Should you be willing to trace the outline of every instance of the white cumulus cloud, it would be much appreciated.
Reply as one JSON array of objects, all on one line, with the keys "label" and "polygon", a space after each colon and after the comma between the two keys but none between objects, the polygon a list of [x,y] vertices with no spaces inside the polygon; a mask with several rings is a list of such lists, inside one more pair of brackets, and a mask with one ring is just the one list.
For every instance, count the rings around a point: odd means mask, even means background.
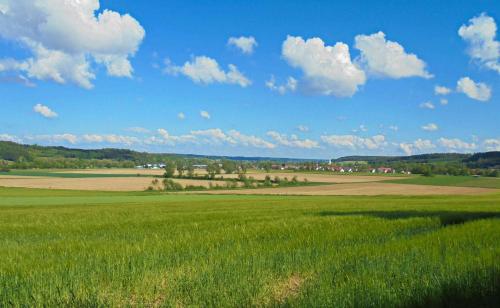
[{"label": "white cumulus cloud", "polygon": [[274,144],[263,139],[262,138],[251,135],[246,135],[241,133],[241,132],[234,130],[230,130],[227,134],[228,134],[228,136],[234,140],[236,144],[245,146],[249,146],[259,148],[263,148],[272,149],[276,147]]},{"label": "white cumulus cloud", "polygon": [[204,111],[200,111],[200,116],[205,119],[210,119],[211,117],[212,116],[208,113],[210,112]]},{"label": "white cumulus cloud", "polygon": [[22,141],[22,139],[21,139],[16,136],[4,133],[3,133],[1,134],[0,135],[0,141],[9,141],[19,143],[23,142]]},{"label": "white cumulus cloud", "polygon": [[301,37],[288,36],[282,46],[282,54],[285,60],[293,67],[301,69],[304,75],[304,86],[306,90],[314,94],[327,95],[332,95],[340,97],[349,97],[355,94],[360,86],[364,84],[366,80],[365,73],[351,61],[348,45],[338,41],[334,46],[328,46],[319,38],[313,38],[305,40]]},{"label": "white cumulus cloud", "polygon": [[76,144],[79,140],[78,136],[75,135],[70,133],[64,133],[62,134],[44,135],[26,136],[25,139],[31,141],[39,142],[55,143],[66,142],[72,144]]},{"label": "white cumulus cloud", "polygon": [[388,144],[387,143],[384,135],[377,135],[370,137],[365,138],[353,135],[324,135],[320,137],[323,142],[329,145],[340,148],[347,148],[355,150],[358,149],[366,149],[373,150],[378,149]]},{"label": "white cumulus cloud", "polygon": [[438,129],[438,125],[434,123],[430,123],[428,124],[427,124],[421,127],[423,130],[428,131],[437,131]]},{"label": "white cumulus cloud", "polygon": [[228,65],[229,70],[227,71],[222,70],[216,60],[206,56],[198,56],[193,59],[184,63],[184,65],[180,66],[173,65],[169,59],[165,59],[165,67],[164,72],[173,75],[181,74],[191,79],[196,83],[205,84],[219,83],[232,84],[236,84],[242,87],[248,87],[252,82],[242,73],[238,69],[235,65],[231,64]]},{"label": "white cumulus cloud", "polygon": [[410,143],[400,143],[399,146],[400,150],[401,150],[407,155],[412,155],[416,153],[420,153],[428,151],[434,149],[436,146],[430,140],[426,139],[420,139],[420,138]]},{"label": "white cumulus cloud", "polygon": [[437,86],[434,87],[434,91],[436,95],[446,95],[450,94],[452,90],[451,89],[444,86],[435,85]]},{"label": "white cumulus cloud", "polygon": [[159,138],[155,136],[152,136],[146,139],[145,142],[147,144],[152,144],[167,145],[174,146],[177,144],[193,143],[197,143],[196,136],[190,134],[178,135],[180,136],[175,135],[171,135],[167,130],[163,128],[159,128],[157,131]]},{"label": "white cumulus cloud", "polygon": [[102,143],[121,144],[131,146],[129,145],[137,144],[141,142],[139,138],[130,136],[117,135],[113,134],[86,134],[81,137],[83,142],[88,143]]},{"label": "white cumulus cloud", "polygon": [[145,134],[150,132],[150,130],[146,128],[142,127],[134,126],[136,127],[130,127],[125,130],[136,133]]},{"label": "white cumulus cloud", "polygon": [[252,54],[254,50],[254,48],[259,45],[258,44],[256,40],[253,36],[245,37],[246,36],[242,36],[238,37],[230,37],[228,40],[228,45],[231,45],[237,47],[242,53],[247,54]]},{"label": "white cumulus cloud", "polygon": [[459,28],[458,33],[462,39],[466,41],[468,45],[467,52],[471,58],[482,66],[500,73],[500,42],[496,38],[497,26],[493,18],[483,13],[476,17],[470,19],[468,25],[463,25]]},{"label": "white cumulus cloud", "polygon": [[271,77],[268,81],[265,82],[266,87],[273,91],[275,91],[282,95],[283,95],[288,92],[295,92],[295,89],[296,91],[298,85],[298,81],[294,78],[290,76],[289,78],[288,76],[286,83],[279,85],[276,82],[275,78],[272,74]]},{"label": "white cumulus cloud", "polygon": [[106,67],[108,75],[120,77],[132,77],[133,69],[129,59],[135,54],[144,37],[145,32],[139,22],[128,14],[121,14],[107,9],[101,10],[99,0],[3,0],[4,8],[0,13],[0,36],[4,39],[17,42],[30,51],[31,56],[24,59],[0,59],[0,70],[13,70],[26,72],[27,77],[43,80],[50,80],[60,83],[72,82],[84,88],[89,89],[93,87],[92,80],[96,78],[92,68],[92,62],[101,64]]},{"label": "white cumulus cloud", "polygon": [[432,76],[426,69],[426,63],[413,54],[407,53],[403,47],[397,42],[386,40],[384,32],[379,32],[369,35],[356,35],[354,48],[361,50],[360,58],[357,60],[362,66],[366,68],[367,72],[377,76],[393,78],[397,79],[416,76],[416,77],[431,78]]},{"label": "white cumulus cloud", "polygon": [[297,128],[299,131],[303,132],[307,132],[309,131],[309,127],[305,125],[301,124],[302,125],[298,125]]},{"label": "white cumulus cloud", "polygon": [[274,131],[270,131],[266,134],[271,137],[274,141],[283,146],[298,148],[307,148],[305,149],[318,148],[320,144],[316,141],[309,139],[300,139],[297,135],[293,134],[290,137],[285,134],[282,134],[278,132]]},{"label": "white cumulus cloud", "polygon": [[491,138],[493,139],[488,139],[484,140],[483,144],[485,149],[488,151],[500,151],[500,138],[495,139]]},{"label": "white cumulus cloud", "polygon": [[429,109],[435,109],[435,105],[432,102],[428,101],[429,102],[424,102],[419,105],[420,108]]},{"label": "white cumulus cloud", "polygon": [[33,107],[33,110],[37,113],[41,114],[43,117],[50,118],[54,118],[58,116],[59,115],[48,107],[39,103]]},{"label": "white cumulus cloud", "polygon": [[457,91],[465,94],[470,98],[480,101],[488,101],[491,97],[492,90],[489,86],[484,83],[478,82],[474,82],[471,78],[467,77],[463,77],[457,81]]},{"label": "white cumulus cloud", "polygon": [[468,143],[460,139],[456,138],[448,139],[450,138],[440,138],[438,141],[439,144],[444,147],[450,150],[464,150],[469,151],[473,150],[477,147],[475,143]]}]

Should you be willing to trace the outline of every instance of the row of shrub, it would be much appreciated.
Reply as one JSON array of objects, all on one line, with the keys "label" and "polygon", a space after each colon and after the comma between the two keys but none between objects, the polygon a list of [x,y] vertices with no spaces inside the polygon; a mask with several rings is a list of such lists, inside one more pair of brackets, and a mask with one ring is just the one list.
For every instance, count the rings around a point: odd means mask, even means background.
[{"label": "row of shrub", "polygon": [[156,177],[147,189],[150,191],[156,190],[169,191],[184,191],[207,190],[227,189],[248,188],[282,187],[305,185],[309,183],[307,179],[301,181],[295,176],[291,179],[284,177],[283,179],[277,176],[272,178],[267,174],[264,180],[257,180],[250,176],[241,175],[236,179],[227,179],[223,181],[224,185],[220,185],[217,183],[210,182],[208,187],[199,185],[188,185],[184,186],[180,183],[174,181],[173,179],[167,178],[160,182]]}]

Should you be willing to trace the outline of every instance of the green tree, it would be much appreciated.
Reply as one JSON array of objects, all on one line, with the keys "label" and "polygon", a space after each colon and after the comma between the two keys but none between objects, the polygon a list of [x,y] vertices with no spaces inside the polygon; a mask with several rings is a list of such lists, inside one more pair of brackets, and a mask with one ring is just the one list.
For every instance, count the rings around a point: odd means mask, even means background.
[{"label": "green tree", "polygon": [[265,186],[269,187],[273,185],[272,184],[271,178],[268,174],[267,176],[266,174],[264,182],[264,186]]},{"label": "green tree", "polygon": [[223,160],[222,163],[222,168],[226,174],[231,174],[235,172],[237,168],[236,164],[234,161],[228,160]]},{"label": "green tree", "polygon": [[209,176],[209,178],[214,179],[216,174],[220,174],[221,173],[221,169],[218,163],[214,162],[207,165],[207,172]]},{"label": "green tree", "polygon": [[247,164],[243,163],[241,163],[239,167],[240,172],[246,174],[244,173],[248,173],[247,172],[248,167]]},{"label": "green tree", "polygon": [[178,177],[182,177],[185,169],[185,165],[184,161],[180,160],[176,162],[176,168],[178,175]]},{"label": "green tree", "polygon": [[186,167],[187,173],[187,175],[189,178],[193,178],[194,176],[194,168],[192,163],[188,163]]},{"label": "green tree", "polygon": [[174,176],[176,168],[176,164],[172,161],[168,161],[165,166],[165,170],[164,177],[167,178],[172,178]]}]

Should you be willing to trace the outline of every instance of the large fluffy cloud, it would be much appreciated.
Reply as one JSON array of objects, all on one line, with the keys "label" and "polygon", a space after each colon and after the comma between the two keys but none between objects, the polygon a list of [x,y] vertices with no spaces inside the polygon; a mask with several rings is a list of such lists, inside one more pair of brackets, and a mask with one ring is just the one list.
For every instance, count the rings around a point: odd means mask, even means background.
[{"label": "large fluffy cloud", "polygon": [[322,141],[327,144],[339,148],[346,148],[354,150],[361,149],[375,150],[387,145],[387,143],[384,135],[377,135],[370,137],[361,137],[354,135],[324,135],[320,137]]},{"label": "large fluffy cloud", "polygon": [[467,151],[471,151],[475,149],[477,147],[475,143],[469,143],[457,138],[451,138],[453,139],[447,138],[441,138],[437,141],[441,146],[446,148],[449,150]]},{"label": "large fluffy cloud", "polygon": [[435,148],[436,147],[432,142],[431,140],[425,139],[420,139],[420,138],[410,143],[400,143],[399,146],[400,150],[401,150],[407,155],[412,155],[416,153],[428,152],[430,150]]},{"label": "large fluffy cloud", "polygon": [[479,82],[475,82],[468,77],[464,77],[459,79],[457,83],[457,91],[465,94],[469,97],[476,100],[483,101],[488,101],[491,97],[491,88],[487,85],[483,83]]},{"label": "large fluffy cloud", "polygon": [[213,144],[211,145],[227,144],[235,146],[246,146],[260,148],[266,148],[271,149],[275,147],[275,145],[259,137],[251,135],[246,135],[236,130],[231,130],[227,133],[218,128],[212,129],[191,131],[191,135],[195,136],[199,142],[204,143]]},{"label": "large fluffy cloud", "polygon": [[361,65],[366,68],[367,72],[377,76],[393,78],[416,77],[430,78],[433,76],[426,71],[426,63],[413,54],[406,53],[403,47],[399,43],[386,40],[384,32],[378,32],[370,35],[357,35],[355,38],[355,47],[361,51],[360,57],[358,60]]},{"label": "large fluffy cloud", "polygon": [[276,147],[275,144],[274,144],[263,139],[262,138],[251,135],[246,135],[236,130],[230,130],[228,133],[229,137],[233,139],[237,144],[245,146],[249,146],[259,148],[263,148],[272,149]]},{"label": "large fluffy cloud", "polygon": [[267,132],[268,137],[269,136],[277,143],[284,146],[290,147],[310,149],[313,148],[318,148],[320,144],[316,141],[309,139],[300,139],[297,135],[293,134],[290,137],[285,134],[282,134],[278,132],[274,131],[271,131]]},{"label": "large fluffy cloud", "polygon": [[136,19],[127,14],[121,15],[116,12],[105,9],[96,16],[96,11],[100,9],[99,0],[3,0],[4,5],[0,11],[0,36],[5,39],[15,41],[28,49],[31,53],[30,57],[23,59],[6,59],[0,60],[0,71],[13,70],[25,72],[28,77],[43,80],[52,80],[59,83],[71,82],[85,88],[91,88],[95,75],[92,69],[92,62],[103,64],[106,68],[108,75],[120,77],[132,77],[133,70],[129,58],[135,54],[145,35],[145,31]]},{"label": "large fluffy cloud", "polygon": [[470,19],[468,25],[462,25],[459,29],[458,33],[468,44],[467,52],[472,59],[476,61],[481,65],[489,69],[496,70],[500,75],[500,42],[496,40],[496,35],[497,27],[494,19],[484,13],[479,16]]},{"label": "large fluffy cloud", "polygon": [[81,140],[85,143],[100,143],[121,144],[130,146],[131,145],[140,143],[140,139],[136,137],[127,136],[111,134],[103,134],[105,135],[97,134],[86,134],[82,136]]},{"label": "large fluffy cloud", "polygon": [[189,143],[196,144],[207,144],[213,146],[226,145],[273,149],[275,145],[259,137],[244,134],[236,130],[232,130],[225,132],[219,128],[214,128],[202,130],[192,130],[189,134],[179,135],[172,135],[166,130],[161,128],[156,131],[160,138],[153,136],[146,139],[145,144],[164,144],[172,146]]},{"label": "large fluffy cloud", "polygon": [[366,78],[364,71],[352,63],[348,45],[338,41],[334,46],[328,46],[319,38],[313,38],[305,40],[301,37],[288,36],[282,46],[282,54],[285,60],[293,67],[301,69],[304,74],[304,81],[303,85],[308,92],[324,95],[332,95],[340,97],[350,97],[357,91],[359,86],[364,85]]},{"label": "large fluffy cloud", "polygon": [[168,58],[165,61],[166,66],[164,72],[172,75],[176,75],[180,74],[184,75],[192,80],[196,83],[207,84],[217,83],[236,84],[242,87],[248,87],[252,82],[243,74],[238,69],[235,65],[231,64],[228,65],[229,70],[225,71],[221,69],[217,61],[209,57],[203,56],[197,56],[191,61],[187,61],[181,66],[173,65]]},{"label": "large fluffy cloud", "polygon": [[63,134],[43,135],[36,135],[32,136],[32,135],[24,137],[23,140],[25,140],[35,142],[43,142],[53,144],[58,144],[62,142],[73,144],[75,144],[79,141],[79,137],[76,135],[69,133],[61,133]]}]

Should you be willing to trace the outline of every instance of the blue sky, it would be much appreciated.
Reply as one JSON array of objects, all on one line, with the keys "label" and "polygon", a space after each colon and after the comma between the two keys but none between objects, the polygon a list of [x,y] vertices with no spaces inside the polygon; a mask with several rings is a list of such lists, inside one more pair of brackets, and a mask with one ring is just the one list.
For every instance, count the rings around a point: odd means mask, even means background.
[{"label": "blue sky", "polygon": [[434,152],[474,152],[500,149],[499,107],[500,75],[500,3],[493,1],[353,1],[336,3],[332,1],[195,1],[147,1],[64,0],[0,0],[0,89],[2,109],[0,116],[0,139],[30,143],[88,148],[116,147],[158,152],[285,157],[325,158],[347,155],[403,155]]}]

